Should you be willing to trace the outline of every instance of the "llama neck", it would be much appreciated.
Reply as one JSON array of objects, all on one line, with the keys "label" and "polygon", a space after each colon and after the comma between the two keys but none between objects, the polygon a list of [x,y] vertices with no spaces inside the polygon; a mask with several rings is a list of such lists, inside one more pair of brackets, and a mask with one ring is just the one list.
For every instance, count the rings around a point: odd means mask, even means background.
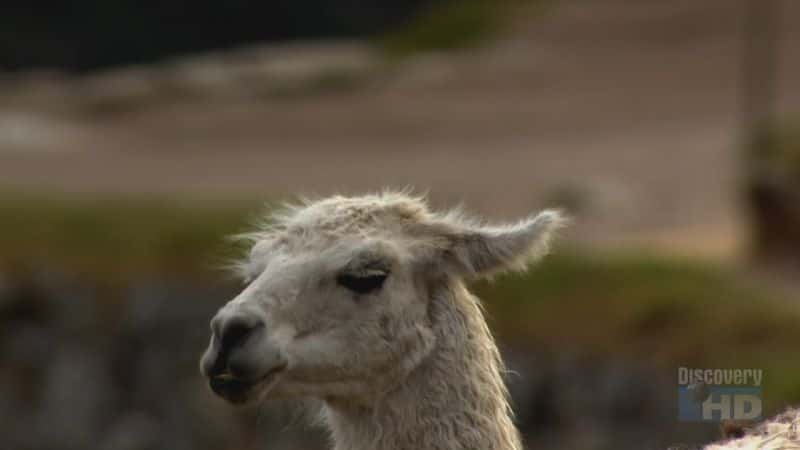
[{"label": "llama neck", "polygon": [[501,375],[502,365],[497,348],[487,326],[477,300],[459,283],[441,290],[431,301],[430,314],[438,342],[429,356],[396,388],[370,406],[331,402],[326,405],[327,420],[333,435],[336,450],[518,450],[522,448],[518,432],[513,424],[505,386]]}]

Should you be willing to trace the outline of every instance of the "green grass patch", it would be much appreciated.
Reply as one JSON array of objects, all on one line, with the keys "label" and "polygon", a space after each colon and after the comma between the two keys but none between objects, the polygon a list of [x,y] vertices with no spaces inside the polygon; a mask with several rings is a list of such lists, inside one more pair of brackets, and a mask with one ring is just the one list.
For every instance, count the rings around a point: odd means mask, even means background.
[{"label": "green grass patch", "polygon": [[379,43],[389,56],[402,56],[417,52],[454,50],[475,47],[495,37],[523,7],[544,3],[543,0],[439,0],[426,7],[409,22],[382,37]]},{"label": "green grass patch", "polygon": [[210,205],[204,202],[121,196],[79,199],[75,198],[5,193],[0,198],[0,267],[16,270],[57,268],[92,277],[128,277],[143,273],[203,274],[218,269],[236,250],[224,237],[243,231],[259,209],[259,202],[215,202]]},{"label": "green grass patch", "polygon": [[591,255],[576,251],[556,253],[528,274],[504,276],[492,282],[483,282],[474,287],[485,302],[493,327],[503,339],[528,345],[633,359],[664,367],[761,368],[765,370],[765,395],[773,408],[780,408],[787,402],[800,403],[800,362],[797,358],[797,344],[800,340],[800,304],[782,298],[733,269],[691,260],[644,254]]}]

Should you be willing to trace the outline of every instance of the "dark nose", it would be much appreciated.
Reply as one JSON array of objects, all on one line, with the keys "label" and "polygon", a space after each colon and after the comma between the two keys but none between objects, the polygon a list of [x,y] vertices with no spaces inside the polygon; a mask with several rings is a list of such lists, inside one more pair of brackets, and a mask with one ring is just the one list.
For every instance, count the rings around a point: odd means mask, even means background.
[{"label": "dark nose", "polygon": [[222,317],[214,331],[220,341],[222,350],[229,350],[244,345],[248,338],[258,329],[264,325],[257,317],[251,315],[236,315],[223,318]]},{"label": "dark nose", "polygon": [[201,362],[201,370],[210,378],[236,368],[229,366],[231,355],[237,349],[245,346],[253,335],[265,325],[256,315],[229,315],[220,313],[211,321],[212,335],[212,342]]}]

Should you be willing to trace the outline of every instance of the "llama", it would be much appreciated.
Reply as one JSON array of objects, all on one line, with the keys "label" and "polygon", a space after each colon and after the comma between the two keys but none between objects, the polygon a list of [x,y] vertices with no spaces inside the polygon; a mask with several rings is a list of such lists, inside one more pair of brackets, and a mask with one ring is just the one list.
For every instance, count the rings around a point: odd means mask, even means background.
[{"label": "llama", "polygon": [[263,399],[310,397],[322,400],[323,415],[337,450],[522,450],[521,438],[514,424],[503,377],[504,367],[478,300],[465,288],[465,281],[509,270],[521,270],[545,254],[552,234],[566,222],[558,212],[547,210],[512,225],[490,226],[469,220],[457,212],[438,214],[430,211],[423,200],[403,193],[390,192],[351,198],[338,196],[284,209],[249,237],[253,244],[249,257],[238,266],[247,284],[241,293],[221,308],[211,322],[212,339],[200,363],[214,393],[235,404]]},{"label": "llama", "polygon": [[[429,211],[423,200],[400,193],[386,193],[353,198],[335,197],[286,208],[246,238],[253,244],[248,258],[236,266],[248,286],[213,317],[211,342],[201,360],[201,370],[215,393],[234,404],[273,398],[314,397],[323,402],[323,415],[337,450],[522,450],[521,437],[513,424],[500,355],[484,318],[479,300],[466,291],[465,281],[509,270],[522,270],[546,253],[552,234],[566,223],[557,211],[545,211],[512,225],[489,226],[467,219],[457,212],[439,214]],[[769,421],[742,438],[708,446],[705,450],[800,449],[800,413],[796,409]]]}]

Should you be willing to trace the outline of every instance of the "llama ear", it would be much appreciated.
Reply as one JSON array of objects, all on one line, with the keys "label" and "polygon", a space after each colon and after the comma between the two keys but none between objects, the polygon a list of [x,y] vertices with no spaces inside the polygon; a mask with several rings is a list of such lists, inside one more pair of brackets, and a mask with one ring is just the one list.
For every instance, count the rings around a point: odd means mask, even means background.
[{"label": "llama ear", "polygon": [[487,226],[451,225],[442,257],[446,265],[453,267],[464,276],[471,277],[489,276],[496,273],[508,270],[524,271],[530,263],[539,259],[547,253],[549,244],[555,231],[566,225],[567,220],[560,212],[553,210],[545,210],[536,215],[515,224],[500,226]]}]

